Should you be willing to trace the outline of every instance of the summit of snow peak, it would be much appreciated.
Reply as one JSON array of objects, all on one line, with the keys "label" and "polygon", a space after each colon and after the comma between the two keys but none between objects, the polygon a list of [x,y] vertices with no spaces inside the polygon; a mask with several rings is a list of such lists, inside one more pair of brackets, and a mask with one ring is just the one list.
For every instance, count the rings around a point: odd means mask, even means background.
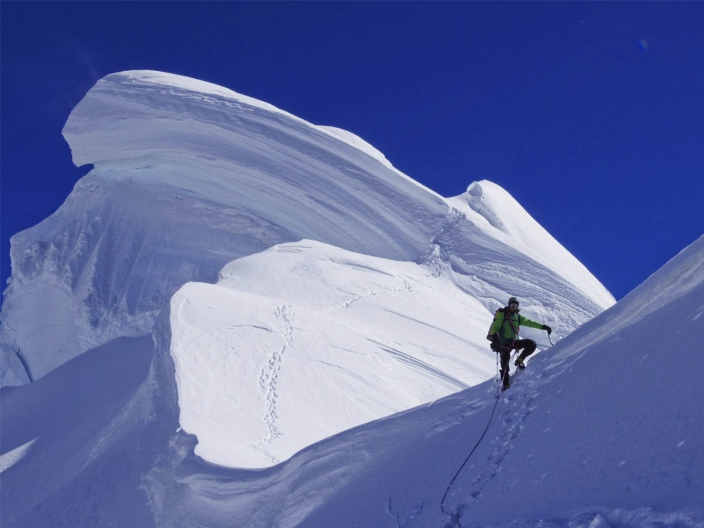
[{"label": "summit of snow peak", "polygon": [[466,214],[468,219],[473,222],[478,229],[518,249],[524,254],[555,271],[584,292],[589,292],[590,297],[602,308],[607,308],[615,303],[614,298],[588,270],[585,266],[568,251],[551,235],[505,190],[493,182],[484,180],[471,183],[465,193],[446,200],[454,207]]},{"label": "summit of snow peak", "polygon": [[[109,75],[100,80],[90,91],[91,97],[83,100],[73,111],[63,130],[63,135],[71,147],[74,163],[79,166],[117,160],[138,159],[144,154],[142,149],[134,150],[139,145],[133,138],[121,137],[124,130],[118,127],[105,128],[110,122],[125,119],[160,119],[182,113],[182,120],[191,119],[200,122],[225,125],[231,115],[227,109],[238,108],[250,112],[264,111],[327,134],[348,144],[393,168],[383,154],[358,136],[348,131],[333,127],[313,125],[270,104],[211,83],[191,78],[162,72],[144,70],[122,72]],[[104,140],[109,148],[99,149],[102,133],[110,134]],[[128,142],[129,148],[119,149],[122,141]],[[149,143],[153,144],[161,138],[152,136]],[[221,109],[220,116],[213,115]]]}]

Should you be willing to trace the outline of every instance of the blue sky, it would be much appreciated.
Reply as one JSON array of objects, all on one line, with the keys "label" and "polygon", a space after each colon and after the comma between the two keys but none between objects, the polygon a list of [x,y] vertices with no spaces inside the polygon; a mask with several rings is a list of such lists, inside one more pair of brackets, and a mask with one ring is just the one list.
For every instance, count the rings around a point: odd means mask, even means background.
[{"label": "blue sky", "polygon": [[488,179],[506,188],[541,224],[592,271],[618,300],[704,232],[704,2],[471,2],[1,2],[0,52],[2,237],[0,250],[3,286],[10,272],[8,237],[41,221],[55,211],[88,168],[75,168],[60,132],[71,110],[98,79],[112,72],[134,69],[154,69],[203,79],[270,103],[311,122],[351,130],[381,150],[396,167],[444,196],[460,195],[473,180]]}]

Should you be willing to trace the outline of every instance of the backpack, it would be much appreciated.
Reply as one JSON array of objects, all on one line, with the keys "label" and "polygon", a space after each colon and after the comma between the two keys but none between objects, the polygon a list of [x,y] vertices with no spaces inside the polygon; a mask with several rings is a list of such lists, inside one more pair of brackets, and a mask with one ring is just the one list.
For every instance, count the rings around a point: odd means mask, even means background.
[{"label": "backpack", "polygon": [[[494,317],[490,326],[489,332],[487,336],[487,339],[492,342],[491,347],[492,351],[498,351],[501,345],[500,341],[502,340],[500,333],[501,330],[506,321],[505,316],[505,308],[503,307],[496,310]],[[497,333],[499,338],[498,342],[493,339],[490,332],[494,324],[497,320],[500,313],[504,320],[501,325]],[[518,335],[518,330],[515,326],[511,318],[509,318],[509,323],[514,333],[514,334]]]}]

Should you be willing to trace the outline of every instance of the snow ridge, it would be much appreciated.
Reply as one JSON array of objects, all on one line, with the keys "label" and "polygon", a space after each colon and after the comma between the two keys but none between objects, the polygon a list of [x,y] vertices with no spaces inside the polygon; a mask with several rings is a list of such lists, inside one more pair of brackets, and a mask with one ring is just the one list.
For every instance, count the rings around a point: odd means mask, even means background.
[{"label": "snow ridge", "polygon": [[[0,388],[2,478],[0,522],[3,526],[109,525],[190,527],[451,526],[440,508],[441,494],[497,408],[485,438],[448,493],[448,505],[463,526],[704,526],[703,392],[695,374],[704,368],[704,356],[692,353],[692,334],[704,329],[704,236],[614,307],[608,293],[504,191],[490,182],[474,182],[465,195],[445,201],[391,169],[364,145],[355,146],[290,115],[215,87],[159,73],[129,72],[103,79],[77,108],[68,131],[77,159],[94,159],[95,167],[53,217],[13,239],[13,276],[2,313],[3,381],[12,376],[12,355],[20,348],[37,378],[32,384]],[[494,382],[496,359],[484,339],[493,312],[510,294],[521,297],[523,314],[552,324],[562,340],[535,355],[509,391],[500,395]],[[540,332],[526,329],[524,337],[539,338]]]},{"label": "snow ridge", "polygon": [[[13,238],[13,276],[4,301],[0,334],[3,383],[11,385],[29,381],[16,353],[20,349],[28,369],[37,379],[81,353],[122,336],[135,337],[148,334],[161,311],[170,303],[174,357],[183,429],[198,436],[197,454],[216,464],[261,468],[286,458],[307,445],[348,428],[438,398],[491,377],[495,366],[484,339],[492,313],[512,295],[520,296],[532,319],[552,322],[557,335],[564,336],[614,302],[607,291],[503,190],[487,181],[471,184],[466,199],[445,200],[390,166],[380,153],[352,134],[313,125],[263,103],[214,86],[156,72],[122,72],[99,81],[73,111],[64,130],[76,163],[94,164],[54,216]],[[304,401],[316,416],[298,425],[293,417]],[[296,376],[320,381],[318,388],[302,387]],[[490,226],[484,216],[501,219],[502,231]],[[306,329],[295,343],[289,325]],[[231,416],[243,416],[242,427],[234,431]],[[233,289],[250,302],[231,299]],[[435,315],[421,307],[434,306]]]},{"label": "snow ridge", "polygon": [[[574,259],[560,259],[565,251],[554,240],[549,248],[533,235],[540,229],[527,214],[522,217],[531,228],[496,232],[482,228],[472,207],[444,199],[393,168],[377,150],[347,131],[315,126],[270,105],[211,84],[159,72],[137,71],[112,74],[99,81],[73,111],[64,129],[76,165],[93,164],[93,170],[78,182],[62,207],[43,223],[12,237],[13,274],[5,294],[0,335],[0,379],[11,386],[29,380],[17,356],[18,349],[36,379],[78,354],[120,336],[146,335],[171,297],[185,282],[216,282],[219,270],[229,262],[283,243],[309,238],[362,254],[404,261],[418,261],[439,245],[438,256],[455,271],[457,282],[468,294],[484,298],[487,309],[494,310],[507,296],[517,294],[547,306],[556,294],[568,303],[577,317],[566,324],[564,333],[613,303],[613,297]],[[514,217],[517,205],[507,193],[487,182],[472,185],[501,219],[508,208]],[[542,284],[514,291],[502,277],[512,277],[510,283]]]}]

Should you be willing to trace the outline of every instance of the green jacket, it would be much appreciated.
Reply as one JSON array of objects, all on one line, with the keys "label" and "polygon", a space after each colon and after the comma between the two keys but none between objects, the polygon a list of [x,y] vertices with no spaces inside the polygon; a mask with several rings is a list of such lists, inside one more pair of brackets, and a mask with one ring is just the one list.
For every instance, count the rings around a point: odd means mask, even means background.
[{"label": "green jacket", "polygon": [[[487,337],[490,341],[493,334],[497,333],[502,341],[511,341],[518,338],[518,334],[521,325],[538,329],[542,329],[542,324],[533,321],[519,314],[519,309],[512,315],[507,307],[499,310],[495,313],[494,320]],[[512,319],[516,332],[514,332],[509,321],[509,317]]]}]

